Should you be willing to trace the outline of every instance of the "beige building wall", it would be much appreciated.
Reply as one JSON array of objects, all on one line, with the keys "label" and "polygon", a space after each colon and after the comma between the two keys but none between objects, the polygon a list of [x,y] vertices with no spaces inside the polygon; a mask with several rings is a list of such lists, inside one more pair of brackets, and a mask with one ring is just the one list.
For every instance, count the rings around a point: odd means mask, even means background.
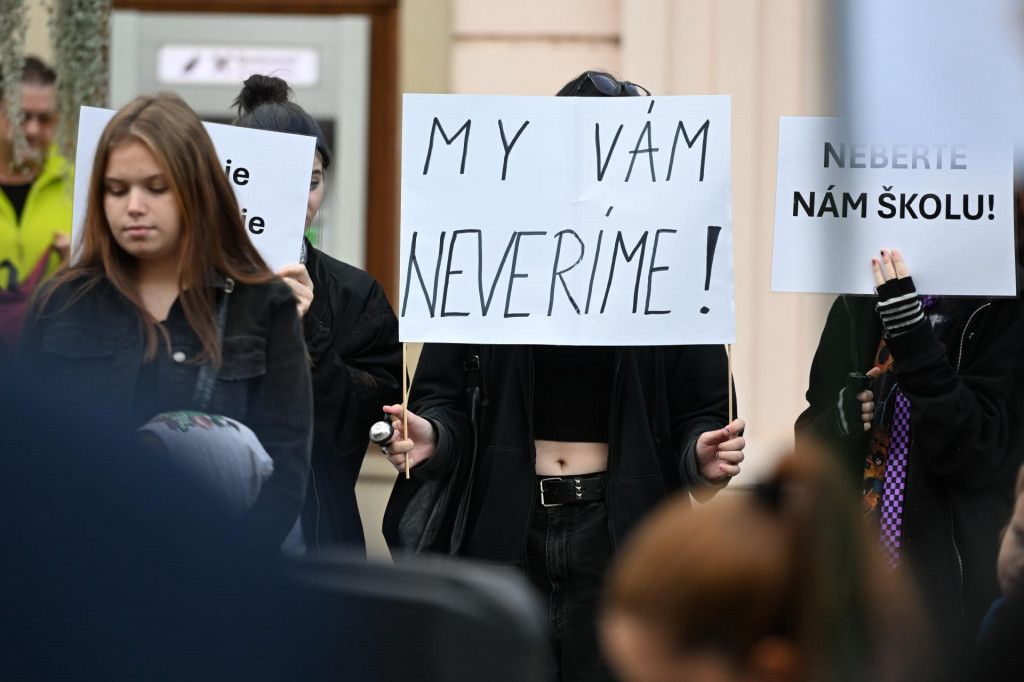
[{"label": "beige building wall", "polygon": [[48,26],[49,14],[43,0],[28,0],[27,4],[28,28],[26,38],[26,55],[39,57],[52,66],[54,55],[53,47]]},{"label": "beige building wall", "polygon": [[[514,4],[498,0],[407,0],[403,1],[402,82],[404,92],[550,95],[574,75],[588,69],[607,70],[644,85],[658,95],[727,94],[732,96],[734,270],[736,287],[737,342],[732,353],[741,414],[748,422],[748,462],[738,482],[752,482],[764,475],[792,442],[792,423],[802,408],[809,367],[831,297],[770,293],[770,277],[779,115],[828,115],[831,111],[832,42],[826,29],[829,0],[523,0]],[[362,482],[360,501],[373,554],[383,547],[373,544],[380,517],[394,473],[372,447]]]},{"label": "beige building wall", "polygon": [[572,76],[588,69],[620,70],[621,7],[619,0],[520,0],[514,3],[497,0],[452,0],[451,92],[462,94],[552,95]]},{"label": "beige building wall", "polygon": [[780,454],[792,445],[792,424],[803,407],[809,368],[832,296],[770,294],[770,285],[779,115],[830,115],[831,111],[834,58],[827,29],[829,0],[622,0],[622,74],[658,93],[675,95],[698,94],[728,94],[732,96],[733,212],[737,337],[733,353],[740,414],[748,421],[748,463],[739,481],[751,481],[765,474]]}]

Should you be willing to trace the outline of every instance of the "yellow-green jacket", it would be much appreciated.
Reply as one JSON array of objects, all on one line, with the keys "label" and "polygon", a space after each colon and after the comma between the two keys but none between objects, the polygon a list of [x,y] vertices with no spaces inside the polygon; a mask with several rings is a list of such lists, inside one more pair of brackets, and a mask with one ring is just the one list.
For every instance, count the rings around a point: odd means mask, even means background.
[{"label": "yellow-green jacket", "polygon": [[[73,172],[69,163],[52,149],[41,172],[30,189],[19,222],[9,198],[0,190],[0,263],[10,261],[17,270],[19,285],[25,280],[52,244],[55,231],[70,235],[72,223],[72,202]],[[55,252],[49,255],[45,278],[49,278],[60,265],[60,259]],[[0,289],[6,289],[8,285],[7,267],[0,270]]]}]

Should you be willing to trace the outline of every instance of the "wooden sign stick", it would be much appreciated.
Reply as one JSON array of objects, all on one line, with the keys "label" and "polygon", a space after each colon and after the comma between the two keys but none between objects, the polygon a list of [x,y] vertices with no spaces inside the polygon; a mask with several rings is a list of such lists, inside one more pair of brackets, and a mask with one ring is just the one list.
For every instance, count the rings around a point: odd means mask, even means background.
[{"label": "wooden sign stick", "polygon": [[732,344],[726,344],[728,371],[727,383],[728,405],[728,423],[731,424],[734,419],[734,403],[732,385],[733,368],[732,367]]},{"label": "wooden sign stick", "polygon": [[[409,393],[408,380],[408,372],[407,343],[403,343],[403,364],[402,369],[403,391],[403,436],[408,439],[409,438],[408,425],[408,397]],[[408,481],[410,474],[409,461],[411,453],[407,453],[405,461],[405,476]]]}]

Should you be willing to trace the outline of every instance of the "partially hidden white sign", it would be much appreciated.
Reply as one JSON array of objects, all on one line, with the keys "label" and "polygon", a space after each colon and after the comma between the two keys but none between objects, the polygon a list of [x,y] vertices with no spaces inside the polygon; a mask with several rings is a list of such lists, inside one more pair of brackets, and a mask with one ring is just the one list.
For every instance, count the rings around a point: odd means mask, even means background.
[{"label": "partially hidden white sign", "polygon": [[729,97],[577,98],[489,96],[405,95],[404,100],[399,310],[401,340],[509,344],[628,345],[731,343],[735,335],[733,285]]},{"label": "partially hidden white sign", "polygon": [[[311,171],[315,150],[315,138],[209,123],[204,123],[217,151],[225,172],[235,193],[249,238],[272,270],[299,262]],[[82,235],[91,170],[102,131],[116,112],[105,109],[81,107],[76,163],[73,223],[73,252],[77,252]]]},{"label": "partially hidden white sign", "polygon": [[779,129],[779,148],[772,276],[772,291],[865,294],[875,291],[870,261],[884,248],[901,250],[919,291],[934,295],[1011,296],[1016,295],[1012,144],[972,143],[962,138],[938,141],[904,140],[885,142],[848,139],[847,128],[840,119],[811,117],[781,117]]}]

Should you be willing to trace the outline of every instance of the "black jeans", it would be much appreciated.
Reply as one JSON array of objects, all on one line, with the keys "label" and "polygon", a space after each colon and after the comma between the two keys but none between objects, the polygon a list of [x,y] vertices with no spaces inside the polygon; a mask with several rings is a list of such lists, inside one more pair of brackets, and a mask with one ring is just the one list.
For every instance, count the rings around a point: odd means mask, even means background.
[{"label": "black jeans", "polygon": [[605,573],[612,560],[610,529],[605,504],[603,500],[545,508],[538,503],[533,515],[527,544],[527,571],[529,578],[545,598],[548,605],[549,632],[553,646],[554,660],[551,678],[563,682],[610,682],[613,678],[603,657],[598,638],[598,620]]}]

